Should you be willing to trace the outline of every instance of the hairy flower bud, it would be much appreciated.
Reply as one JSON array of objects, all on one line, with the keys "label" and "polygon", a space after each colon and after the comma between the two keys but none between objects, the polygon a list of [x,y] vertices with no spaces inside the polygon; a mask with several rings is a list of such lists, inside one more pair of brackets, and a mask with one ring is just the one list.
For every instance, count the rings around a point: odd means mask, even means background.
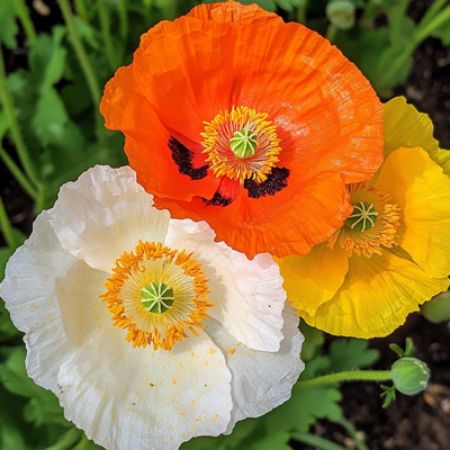
[{"label": "hairy flower bud", "polygon": [[395,386],[398,391],[406,395],[415,395],[426,389],[430,375],[430,371],[425,362],[413,357],[403,357],[395,362],[392,367],[392,378]]}]

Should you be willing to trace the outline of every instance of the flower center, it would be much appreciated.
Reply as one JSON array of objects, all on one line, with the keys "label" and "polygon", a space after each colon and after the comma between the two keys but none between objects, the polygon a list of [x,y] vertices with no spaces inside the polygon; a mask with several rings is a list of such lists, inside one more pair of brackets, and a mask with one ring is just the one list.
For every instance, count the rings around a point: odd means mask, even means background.
[{"label": "flower center", "polygon": [[187,337],[187,331],[197,334],[196,328],[204,328],[203,321],[207,316],[207,308],[212,306],[207,297],[208,291],[207,282],[202,267],[188,252],[169,249],[160,243],[141,241],[132,252],[124,252],[116,261],[111,275],[105,283],[106,292],[101,295],[112,315],[114,325],[127,330],[125,339],[135,347],[144,347],[151,344],[154,349],[171,350],[175,343]]},{"label": "flower center", "polygon": [[329,241],[329,246],[332,248],[337,244],[351,255],[353,252],[359,255],[363,255],[369,257],[375,254],[381,254],[383,248],[390,248],[396,245],[397,234],[400,223],[400,208],[391,202],[390,196],[364,183],[350,186],[351,202],[353,206],[353,210],[351,215],[346,220],[343,227],[335,233]]},{"label": "flower center", "polygon": [[378,215],[373,204],[361,201],[358,204],[354,205],[353,212],[347,219],[344,224],[352,230],[363,232],[371,228],[375,225]]},{"label": "flower center", "polygon": [[245,106],[234,107],[229,111],[219,113],[209,122],[205,122],[205,127],[201,135],[203,139],[203,153],[207,154],[206,160],[210,168],[217,177],[225,176],[231,179],[236,180],[243,184],[245,180],[250,179],[259,182],[265,181],[278,160],[278,155],[281,150],[280,143],[276,130],[276,126],[268,119],[268,114],[259,112]]},{"label": "flower center", "polygon": [[230,145],[231,149],[236,156],[240,158],[248,158],[254,156],[257,145],[257,134],[251,130],[243,129],[242,130],[236,131],[230,141]]},{"label": "flower center", "polygon": [[164,283],[160,281],[153,281],[148,284],[142,288],[141,293],[141,302],[144,307],[148,312],[161,314],[163,313],[172,307],[174,300],[174,292],[172,288],[168,286]]}]

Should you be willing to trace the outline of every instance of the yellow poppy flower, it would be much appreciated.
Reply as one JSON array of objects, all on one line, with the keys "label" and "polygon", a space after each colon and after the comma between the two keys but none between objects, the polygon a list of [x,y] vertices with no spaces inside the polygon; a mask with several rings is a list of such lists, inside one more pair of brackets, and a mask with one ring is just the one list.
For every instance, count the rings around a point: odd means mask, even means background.
[{"label": "yellow poppy flower", "polygon": [[342,228],[327,242],[317,246],[307,256],[290,256],[279,260],[288,296],[300,315],[311,325],[333,334],[366,338],[387,335],[403,323],[408,314],[419,309],[419,305],[448,288],[450,268],[450,152],[439,148],[439,144],[433,137],[433,125],[427,115],[419,112],[402,97],[396,97],[384,106],[385,160],[378,173],[370,181],[349,186],[349,193],[354,209]]}]

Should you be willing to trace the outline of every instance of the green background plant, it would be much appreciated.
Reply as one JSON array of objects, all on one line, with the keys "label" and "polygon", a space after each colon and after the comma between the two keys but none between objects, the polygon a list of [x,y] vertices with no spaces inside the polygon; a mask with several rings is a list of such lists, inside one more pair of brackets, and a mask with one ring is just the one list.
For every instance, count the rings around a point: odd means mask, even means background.
[{"label": "green background plant", "polygon": [[[162,19],[172,19],[186,12],[200,1],[188,0],[62,0],[48,3],[53,20],[44,20],[22,0],[0,0],[0,157],[4,168],[33,202],[35,214],[52,205],[62,183],[74,179],[83,171],[97,163],[117,166],[125,163],[122,136],[105,129],[98,111],[98,104],[104,84],[119,66],[130,62],[140,34]],[[285,19],[304,23],[332,40],[369,78],[381,96],[391,96],[393,88],[406,80],[412,65],[412,55],[419,44],[429,36],[439,37],[445,45],[450,44],[450,6],[448,1],[435,0],[417,25],[407,16],[408,0],[255,0],[264,8],[281,13]],[[324,419],[334,422],[347,432],[358,450],[367,449],[343,414],[340,405],[341,396],[338,383],[308,384],[308,380],[331,373],[363,369],[373,365],[378,357],[377,351],[370,349],[366,341],[337,339],[324,352],[324,334],[303,325],[306,342],[302,352],[307,367],[288,402],[262,418],[242,421],[231,435],[214,438],[198,438],[184,445],[184,450],[219,449],[249,449],[268,450],[289,449],[289,441],[296,440],[322,449],[339,450],[340,446],[310,433],[312,424]],[[98,447],[64,419],[61,408],[53,394],[38,387],[27,377],[24,363],[25,353],[21,335],[13,326],[4,305],[0,301],[0,450],[92,450]],[[0,226],[4,240],[0,253],[0,279],[8,258],[25,239],[24,233],[12,226],[2,199],[0,203]],[[381,381],[382,374],[374,377]]]}]

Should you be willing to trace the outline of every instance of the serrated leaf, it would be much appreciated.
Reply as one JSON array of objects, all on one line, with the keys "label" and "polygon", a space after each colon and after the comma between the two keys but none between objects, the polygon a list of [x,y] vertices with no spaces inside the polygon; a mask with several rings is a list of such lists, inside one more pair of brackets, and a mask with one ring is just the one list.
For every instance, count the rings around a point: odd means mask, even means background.
[{"label": "serrated leaf", "polygon": [[39,34],[37,43],[31,48],[29,56],[29,61],[31,72],[33,82],[41,89],[45,90],[51,87],[59,81],[60,81],[64,73],[65,68],[67,51],[62,45],[62,40],[66,33],[66,28],[59,26],[55,26],[52,30],[52,35],[44,34]]},{"label": "serrated leaf", "polygon": [[389,27],[389,35],[392,46],[397,48],[403,48],[411,43],[412,39],[414,38],[414,34],[416,26],[414,22],[410,17],[402,16],[397,18],[394,24]]},{"label": "serrated leaf", "polygon": [[30,399],[30,401],[26,406],[24,418],[38,425],[52,423],[62,425],[68,425],[63,416],[61,408],[55,396],[50,392],[38,386],[28,377],[25,367],[25,351],[23,347],[16,347],[9,351],[6,361],[0,365],[0,379],[5,389],[14,394]]},{"label": "serrated leaf", "polygon": [[444,23],[436,30],[432,33],[432,36],[441,40],[443,45],[445,46],[449,46],[450,44],[450,19]]},{"label": "serrated leaf", "polygon": [[232,433],[228,435],[223,435],[216,437],[200,437],[192,439],[181,446],[180,450],[208,450],[212,448],[216,450],[229,450],[241,448],[242,443],[255,429],[259,425],[261,425],[258,420],[248,419],[237,423]]},{"label": "serrated leaf", "polygon": [[301,380],[311,379],[312,378],[329,372],[330,364],[330,358],[325,355],[321,355],[323,356],[318,356],[308,362],[305,366],[305,368],[300,377]]},{"label": "serrated leaf", "polygon": [[2,0],[0,3],[0,44],[4,44],[8,48],[13,48],[17,47],[16,36],[19,30],[16,19],[16,13],[13,2],[6,0]]},{"label": "serrated leaf", "polygon": [[12,322],[4,304],[3,300],[0,299],[0,342],[3,342],[19,336],[20,336],[20,332],[16,328]]},{"label": "serrated leaf", "polygon": [[301,354],[302,361],[307,362],[314,358],[319,352],[322,345],[324,341],[324,333],[317,329],[308,325],[305,321],[301,321],[300,326],[300,330],[303,335],[305,339],[303,344]]},{"label": "serrated leaf", "polygon": [[330,371],[335,372],[364,368],[370,366],[376,362],[379,357],[379,350],[368,348],[368,341],[356,339],[337,339],[331,343],[329,352],[330,364]]},{"label": "serrated leaf", "polygon": [[315,421],[319,419],[339,420],[342,416],[342,412],[338,402],[341,400],[341,395],[338,389],[333,386],[319,387],[303,387],[299,384],[294,387],[291,399],[276,409],[269,413],[263,418],[267,429],[274,430],[291,432],[293,431],[306,432]]}]

